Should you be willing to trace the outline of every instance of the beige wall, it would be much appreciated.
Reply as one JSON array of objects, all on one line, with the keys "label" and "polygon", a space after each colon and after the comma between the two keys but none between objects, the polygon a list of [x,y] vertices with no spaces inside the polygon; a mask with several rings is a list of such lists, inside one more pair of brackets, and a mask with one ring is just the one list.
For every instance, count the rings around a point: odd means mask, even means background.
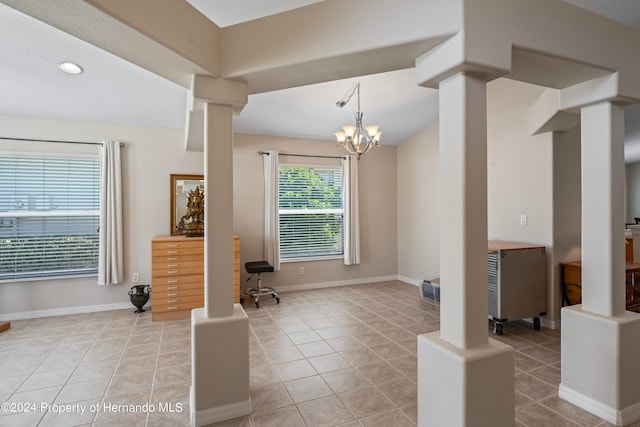
[{"label": "beige wall", "polygon": [[401,280],[409,283],[420,284],[423,280],[438,277],[440,265],[440,204],[439,127],[437,122],[398,146],[398,183],[397,192],[398,204],[397,208],[398,222],[398,274]]},{"label": "beige wall", "polygon": [[[552,140],[549,134],[530,136],[527,127],[527,120],[530,107],[543,91],[543,87],[502,79],[488,83],[487,103],[488,114],[488,234],[490,239],[542,244],[549,246],[552,242]],[[520,215],[528,215],[528,226],[520,225]]]},{"label": "beige wall", "polygon": [[[150,283],[151,275],[150,241],[155,235],[169,234],[170,228],[169,203],[169,174],[174,173],[203,173],[202,153],[184,152],[183,131],[179,129],[158,128],[118,125],[102,123],[65,121],[5,116],[0,116],[0,127],[3,137],[86,141],[99,141],[105,139],[120,140],[126,144],[122,151],[125,258],[125,284],[108,286],[97,286],[95,277],[38,281],[27,281],[0,283],[0,319],[10,320],[22,317],[19,313],[29,312],[33,315],[51,315],[61,312],[85,311],[87,306],[99,306],[119,303],[132,308],[127,294],[132,272],[139,272],[141,283]],[[26,149],[28,142],[13,146],[5,141],[0,141],[0,150],[17,149]],[[48,144],[47,151],[64,150],[68,148],[68,144]]]},{"label": "beige wall", "polygon": [[[361,265],[344,266],[342,259],[319,261],[281,263],[281,270],[264,276],[263,285],[275,287],[279,290],[306,288],[312,286],[334,285],[345,283],[360,283],[370,280],[388,280],[397,276],[396,185],[396,148],[382,146],[363,156],[359,162],[361,238]],[[263,260],[263,173],[262,158],[257,152],[261,150],[276,150],[285,153],[337,156],[343,155],[345,151],[333,142],[249,135],[235,135],[234,146],[234,209],[235,231],[240,237],[241,253],[241,288],[255,286],[255,281],[245,282],[248,276],[243,267],[245,262]],[[298,274],[298,267],[304,267],[304,276]]]}]

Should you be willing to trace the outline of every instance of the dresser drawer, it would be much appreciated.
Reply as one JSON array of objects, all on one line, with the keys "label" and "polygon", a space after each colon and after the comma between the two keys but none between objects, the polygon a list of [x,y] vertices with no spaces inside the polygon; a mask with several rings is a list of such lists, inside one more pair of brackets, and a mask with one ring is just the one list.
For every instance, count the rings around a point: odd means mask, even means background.
[{"label": "dresser drawer", "polygon": [[178,278],[174,281],[169,278],[163,278],[166,280],[159,279],[152,281],[152,289],[155,294],[156,291],[160,292],[181,290],[188,289],[204,289],[204,279],[203,275],[191,275]]},{"label": "dresser drawer", "polygon": [[152,281],[157,277],[167,277],[187,275],[198,274],[204,274],[204,266],[200,266],[196,267],[172,268],[165,268],[157,269],[153,268],[152,273]]},{"label": "dresser drawer", "polygon": [[159,248],[154,244],[152,247],[152,257],[161,256],[165,256],[186,255],[190,254],[197,255],[204,255],[204,247],[202,244],[195,246],[172,248],[163,247]]},{"label": "dresser drawer", "polygon": [[204,254],[164,254],[162,255],[152,256],[152,262],[154,266],[157,263],[169,263],[182,262],[199,261],[200,263],[204,263]]},{"label": "dresser drawer", "polygon": [[170,299],[181,298],[193,296],[198,296],[203,299],[204,291],[202,285],[198,286],[175,289],[173,290],[169,289],[160,291],[156,289],[153,289],[153,300],[157,302],[165,299],[169,300]]},{"label": "dresser drawer", "polygon": [[202,296],[196,297],[195,296],[191,298],[173,299],[167,300],[153,301],[152,305],[154,313],[158,313],[174,311],[189,310],[195,308],[199,308],[204,306],[204,299]]},{"label": "dresser drawer", "polygon": [[203,259],[196,260],[174,261],[164,261],[166,260],[159,261],[154,258],[152,266],[152,271],[158,270],[158,271],[162,270],[191,268],[196,267],[203,267]]},{"label": "dresser drawer", "polygon": [[175,237],[177,238],[161,239],[157,239],[152,241],[152,249],[176,249],[199,248],[204,248],[204,238],[197,238]]}]

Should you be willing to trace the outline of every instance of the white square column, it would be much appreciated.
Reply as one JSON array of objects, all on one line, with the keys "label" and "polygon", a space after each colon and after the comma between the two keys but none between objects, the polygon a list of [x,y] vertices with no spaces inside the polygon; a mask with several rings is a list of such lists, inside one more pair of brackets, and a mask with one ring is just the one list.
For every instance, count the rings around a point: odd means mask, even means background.
[{"label": "white square column", "polygon": [[205,274],[204,278],[205,298],[204,308],[194,309],[191,316],[192,328],[192,382],[190,404],[192,426],[202,426],[248,414],[252,411],[249,390],[249,327],[248,318],[242,307],[233,301],[233,230],[233,134],[232,125],[233,115],[232,106],[204,103],[205,135],[204,139],[205,163]]},{"label": "white square column", "polygon": [[581,162],[582,174],[582,304],[583,310],[606,316],[614,316],[625,312],[625,230],[624,207],[625,171],[624,156],[624,107],[607,102],[596,104],[581,109],[582,158]]},{"label": "white square column", "polygon": [[514,426],[514,356],[512,347],[488,337],[487,218],[487,142],[486,79],[463,71],[439,83],[440,125],[441,227],[441,323],[440,332],[418,336],[418,425],[423,426]]},{"label": "white square column", "polygon": [[231,106],[206,103],[204,107],[205,125],[204,137],[205,169],[205,257],[207,265],[204,276],[205,284],[205,312],[207,317],[227,317],[233,314],[234,249],[233,192],[233,131],[232,126],[233,114]]},{"label": "white square column", "polygon": [[582,305],[562,308],[562,335],[561,342],[562,378],[559,390],[560,397],[618,426],[640,419],[640,372],[635,366],[640,358],[640,315],[625,311],[624,184],[624,107],[606,101],[581,108],[582,134]]}]

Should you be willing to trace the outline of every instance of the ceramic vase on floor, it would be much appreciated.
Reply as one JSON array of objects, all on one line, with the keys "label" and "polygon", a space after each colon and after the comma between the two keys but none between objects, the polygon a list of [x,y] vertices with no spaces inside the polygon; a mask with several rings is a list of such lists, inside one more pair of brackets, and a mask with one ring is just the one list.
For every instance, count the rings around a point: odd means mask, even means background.
[{"label": "ceramic vase on floor", "polygon": [[148,302],[151,290],[150,285],[133,285],[128,293],[130,297],[131,303],[138,309],[133,313],[140,313],[145,311],[142,307]]}]

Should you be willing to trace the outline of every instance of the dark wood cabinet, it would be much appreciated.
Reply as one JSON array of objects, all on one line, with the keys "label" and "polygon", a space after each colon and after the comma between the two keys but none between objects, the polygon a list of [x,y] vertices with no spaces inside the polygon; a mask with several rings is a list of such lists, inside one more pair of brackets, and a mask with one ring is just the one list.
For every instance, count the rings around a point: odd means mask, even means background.
[{"label": "dark wood cabinet", "polygon": [[[560,264],[561,268],[561,288],[562,292],[563,306],[577,304],[581,304],[581,261],[574,261]],[[636,283],[636,275],[640,270],[640,264],[626,261],[626,307],[628,311],[640,312],[640,283]]]}]

